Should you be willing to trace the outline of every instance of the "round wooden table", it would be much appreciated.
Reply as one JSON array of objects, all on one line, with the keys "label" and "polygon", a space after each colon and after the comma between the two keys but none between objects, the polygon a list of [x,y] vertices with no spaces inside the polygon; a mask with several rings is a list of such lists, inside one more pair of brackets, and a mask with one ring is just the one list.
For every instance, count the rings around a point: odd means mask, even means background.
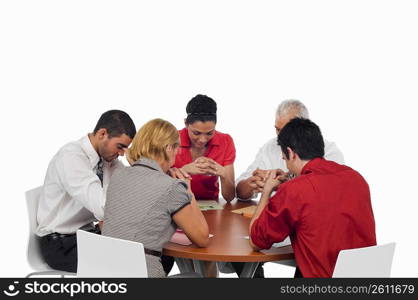
[{"label": "round wooden table", "polygon": [[244,202],[233,200],[230,204],[221,199],[219,203],[223,205],[224,210],[214,210],[202,211],[205,217],[209,226],[209,232],[214,235],[210,240],[209,246],[205,248],[199,248],[193,244],[188,246],[177,244],[170,242],[166,243],[163,250],[164,255],[175,257],[180,269],[191,272],[191,268],[184,265],[186,259],[192,259],[194,263],[194,270],[203,268],[202,261],[229,262],[247,262],[241,274],[241,277],[252,277],[259,262],[266,262],[288,260],[294,259],[293,249],[290,245],[278,248],[273,247],[268,250],[263,250],[262,252],[254,251],[250,245],[248,239],[250,218],[232,212],[230,211],[252,205],[257,205],[257,202],[253,201]]}]

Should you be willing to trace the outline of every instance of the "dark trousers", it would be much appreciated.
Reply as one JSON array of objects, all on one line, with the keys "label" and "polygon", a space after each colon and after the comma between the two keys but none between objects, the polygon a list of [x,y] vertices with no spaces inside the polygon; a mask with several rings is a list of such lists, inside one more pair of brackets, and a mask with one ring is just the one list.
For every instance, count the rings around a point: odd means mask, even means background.
[{"label": "dark trousers", "polygon": [[[77,259],[77,241],[76,234],[62,235],[57,233],[53,233],[45,236],[41,238],[41,252],[44,259],[47,264],[53,269],[58,270],[76,273],[78,260]],[[90,229],[86,231],[101,234],[100,230],[97,226]]]},{"label": "dark trousers", "polygon": [[303,276],[299,268],[297,266],[295,270],[294,278],[303,278]]},{"label": "dark trousers", "polygon": [[[257,267],[253,276],[253,278],[264,278],[264,274],[263,263],[259,263]],[[231,263],[234,269],[238,276],[239,278],[244,267],[244,263],[242,262],[233,262]]]},{"label": "dark trousers", "polygon": [[41,252],[44,259],[48,265],[52,268],[56,270],[60,270],[70,272],[77,272],[77,243],[76,234],[59,237],[54,237],[50,235],[45,236],[41,238]]},{"label": "dark trousers", "polygon": [[161,258],[161,262],[164,270],[167,275],[169,274],[174,264],[174,258],[170,256],[165,256],[164,254]]}]

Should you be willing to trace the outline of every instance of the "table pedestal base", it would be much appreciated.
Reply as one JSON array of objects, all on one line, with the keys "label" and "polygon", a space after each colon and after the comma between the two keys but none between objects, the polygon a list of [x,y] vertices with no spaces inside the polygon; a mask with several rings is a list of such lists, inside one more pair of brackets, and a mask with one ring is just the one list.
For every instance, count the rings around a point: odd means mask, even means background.
[{"label": "table pedestal base", "polygon": [[[205,261],[196,260],[180,258],[175,257],[175,260],[181,273],[195,272],[198,273],[204,277],[208,277],[208,271],[206,266],[207,262]],[[258,262],[246,262],[241,273],[240,278],[252,278],[259,264]],[[216,269],[216,277],[219,277],[219,273]]]}]

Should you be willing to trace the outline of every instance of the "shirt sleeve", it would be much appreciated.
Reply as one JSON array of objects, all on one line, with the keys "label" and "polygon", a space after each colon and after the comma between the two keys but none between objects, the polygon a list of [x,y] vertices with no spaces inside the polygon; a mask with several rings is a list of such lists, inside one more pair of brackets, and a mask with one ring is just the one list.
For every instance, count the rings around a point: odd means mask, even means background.
[{"label": "shirt sleeve", "polygon": [[269,141],[261,147],[257,153],[255,158],[254,160],[249,166],[245,172],[240,175],[236,181],[236,185],[241,181],[247,179],[252,176],[252,174],[257,168],[265,170],[271,169],[275,167],[266,164],[266,159],[269,159],[269,152],[268,150],[270,146],[271,142],[272,141]]},{"label": "shirt sleeve", "polygon": [[264,209],[257,220],[253,223],[250,234],[252,242],[260,248],[263,249],[267,249],[271,248],[272,244],[283,241],[287,236],[291,235],[294,230],[295,225],[299,217],[299,202],[296,195],[290,193],[288,188],[283,184],[278,190],[278,192],[270,199],[268,204]]},{"label": "shirt sleeve", "polygon": [[92,170],[88,160],[82,153],[70,152],[62,155],[57,161],[56,168],[61,183],[66,192],[76,201],[80,203],[88,210],[99,220],[103,220],[104,214],[105,195],[99,178]]},{"label": "shirt sleeve", "polygon": [[187,191],[187,184],[184,182],[180,180],[176,180],[170,187],[168,190],[168,194],[166,198],[167,202],[167,206],[166,206],[171,216],[172,216],[184,207],[189,204],[190,204],[192,197]]},{"label": "shirt sleeve", "polygon": [[246,170],[246,171],[241,174],[236,180],[236,186],[240,181],[245,180],[252,176],[252,173],[257,169],[260,164],[261,152],[262,149],[260,149],[256,156],[255,160],[252,162]]},{"label": "shirt sleeve", "polygon": [[223,163],[223,166],[230,165],[234,163],[236,156],[236,151],[234,143],[232,138],[230,135],[226,135],[226,139],[225,156]]},{"label": "shirt sleeve", "polygon": [[333,161],[339,164],[344,164],[344,158],[343,154],[334,142],[326,142],[325,147],[325,153],[324,158],[327,160]]}]

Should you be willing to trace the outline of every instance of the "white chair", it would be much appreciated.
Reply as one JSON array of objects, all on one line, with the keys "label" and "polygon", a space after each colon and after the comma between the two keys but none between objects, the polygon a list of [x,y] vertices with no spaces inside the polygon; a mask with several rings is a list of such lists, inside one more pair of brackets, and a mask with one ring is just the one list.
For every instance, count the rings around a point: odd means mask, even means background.
[{"label": "white chair", "polygon": [[30,190],[25,193],[28,213],[29,219],[29,237],[27,251],[27,258],[28,262],[32,269],[36,271],[31,273],[26,276],[27,278],[36,275],[44,276],[51,275],[58,275],[62,277],[66,275],[74,276],[77,274],[53,269],[47,265],[42,256],[40,246],[40,237],[36,235],[35,231],[38,225],[37,220],[37,213],[39,200],[42,189],[42,186],[34,189]]},{"label": "white chair", "polygon": [[84,277],[148,277],[144,248],[142,243],[141,243],[104,236],[88,232],[78,229],[77,234],[78,260],[77,277]]},{"label": "white chair", "polygon": [[390,243],[388,244],[368,247],[345,250],[340,251],[337,260],[334,270],[333,275],[334,278],[339,277],[356,277],[360,278],[375,277],[390,277],[391,273],[391,269],[394,253],[396,243]]}]

